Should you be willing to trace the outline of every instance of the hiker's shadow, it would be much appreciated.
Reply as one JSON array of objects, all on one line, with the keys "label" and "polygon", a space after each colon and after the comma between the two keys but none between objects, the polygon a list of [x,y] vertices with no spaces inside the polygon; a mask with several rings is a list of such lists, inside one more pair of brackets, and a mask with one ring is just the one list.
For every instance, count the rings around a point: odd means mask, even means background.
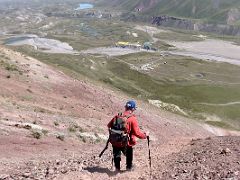
[{"label": "hiker's shadow", "polygon": [[91,173],[105,173],[109,175],[107,176],[114,176],[118,173],[120,172],[118,172],[112,171],[107,168],[104,168],[96,166],[94,167],[87,167],[83,169]]}]

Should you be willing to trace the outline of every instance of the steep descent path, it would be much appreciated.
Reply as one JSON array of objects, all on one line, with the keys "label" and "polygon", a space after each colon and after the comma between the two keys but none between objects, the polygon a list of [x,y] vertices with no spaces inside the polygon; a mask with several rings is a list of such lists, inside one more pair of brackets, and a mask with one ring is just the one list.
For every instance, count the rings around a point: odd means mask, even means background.
[{"label": "steep descent path", "polygon": [[[56,69],[42,63],[37,60],[1,46],[0,49],[0,56],[1,60],[0,67],[0,179],[130,179],[149,179],[148,154],[147,144],[146,140],[140,141],[138,145],[135,147],[134,160],[136,167],[133,172],[124,172],[124,159],[122,163],[123,173],[115,174],[111,168],[111,149],[110,147],[100,160],[98,156],[105,144],[107,136],[106,124],[116,113],[123,110],[123,105],[129,98],[122,94],[110,90],[103,86],[96,85],[84,80],[77,80],[70,77]],[[193,139],[209,137],[214,135],[198,124],[186,118],[160,110],[148,104],[138,101],[138,109],[135,114],[139,117],[139,123],[144,130],[148,130],[151,134],[152,170],[152,178],[156,179],[161,176],[170,155],[178,152]]]}]

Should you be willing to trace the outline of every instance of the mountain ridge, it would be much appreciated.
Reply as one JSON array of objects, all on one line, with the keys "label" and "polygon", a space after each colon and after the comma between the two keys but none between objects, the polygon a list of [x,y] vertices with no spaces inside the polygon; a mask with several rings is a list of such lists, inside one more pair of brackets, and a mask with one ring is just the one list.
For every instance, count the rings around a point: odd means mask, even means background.
[{"label": "mountain ridge", "polygon": [[[118,0],[106,1],[104,0],[99,3],[100,7],[102,5],[115,8],[123,11],[123,17],[128,20],[145,21],[158,25],[177,28],[183,29],[204,31],[208,32],[212,32],[220,34],[236,35],[240,35],[240,2],[235,0],[226,1],[220,0],[203,0],[205,1],[187,0],[189,1],[181,0],[177,1],[173,0],[139,0],[135,1],[125,0]],[[163,16],[168,18],[164,18],[162,21]]]}]

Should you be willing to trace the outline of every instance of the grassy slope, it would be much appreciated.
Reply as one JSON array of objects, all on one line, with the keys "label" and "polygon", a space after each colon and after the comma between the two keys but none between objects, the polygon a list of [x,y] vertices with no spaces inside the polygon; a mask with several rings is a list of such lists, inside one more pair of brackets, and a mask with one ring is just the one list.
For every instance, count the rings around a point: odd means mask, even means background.
[{"label": "grassy slope", "polygon": [[[240,118],[240,105],[221,106],[205,105],[200,103],[224,104],[233,101],[240,101],[240,83],[239,76],[240,68],[229,64],[208,62],[204,61],[197,61],[191,58],[175,57],[174,56],[166,57],[160,59],[158,54],[153,55],[147,53],[127,55],[116,58],[102,58],[91,56],[55,55],[35,52],[26,47],[24,48],[16,48],[17,50],[22,51],[44,62],[55,66],[61,69],[67,73],[79,78],[86,77],[94,80],[97,82],[103,82],[124,92],[132,96],[146,100],[151,99],[157,99],[168,103],[172,103],[177,105],[185,111],[192,117],[200,119],[204,119],[209,123],[224,127],[235,129],[240,129],[239,116]],[[130,63],[136,66],[150,62],[155,61],[158,57],[159,63],[155,70],[150,73],[131,69],[127,63]],[[200,72],[206,74],[203,79],[190,76]],[[163,65],[164,60],[168,62],[168,65]],[[220,73],[221,69],[225,69],[224,73]],[[239,84],[229,84],[227,83],[238,83]],[[92,61],[95,62],[94,66]]]},{"label": "grassy slope", "polygon": [[[159,59],[159,56],[155,56],[147,54],[140,56],[128,55],[121,58],[128,62],[132,62],[135,64],[143,64],[160,59],[154,70],[143,75],[135,72],[135,75],[129,74],[130,77],[134,76],[134,85],[139,87],[144,92],[149,92],[145,95],[141,96],[148,99],[159,99],[165,102],[172,103],[177,105],[190,113],[193,117],[204,118],[206,114],[213,116],[215,115],[230,122],[239,128],[239,119],[240,113],[239,109],[240,105],[220,106],[212,106],[200,104],[199,103],[207,102],[214,104],[222,104],[233,101],[240,101],[240,84],[239,73],[240,68],[226,63],[217,63],[202,61],[197,61],[191,58],[177,57],[172,56]],[[192,75],[200,73],[204,74],[205,78],[197,78]],[[130,80],[126,74],[123,77],[119,72],[116,76]],[[163,65],[164,60],[168,62],[168,65]],[[114,74],[118,72],[117,70],[113,70]],[[210,117],[209,121],[215,119]],[[125,72],[119,70],[122,74]],[[115,69],[121,68],[119,67]]]},{"label": "grassy slope", "polygon": [[[84,55],[77,56],[57,54],[46,54],[34,51],[32,48],[26,47],[16,49],[36,58],[44,62],[55,66],[76,77],[86,77],[94,80],[106,83],[127,93],[143,99],[158,99],[168,103],[172,103],[177,105],[189,113],[192,117],[203,118],[205,114],[222,118],[224,123],[217,125],[235,127],[240,129],[239,120],[240,114],[239,109],[239,105],[235,105],[224,107],[202,105],[198,103],[227,103],[231,101],[240,101],[240,89],[239,85],[240,69],[232,65],[213,63],[203,61],[199,61],[189,58],[171,56],[167,57],[159,57],[159,54],[136,54],[119,57],[120,61],[114,58],[110,59]],[[138,41],[143,42],[151,39],[146,33],[133,30],[131,23],[127,24],[119,21],[114,21],[79,18],[80,19],[61,19],[55,26],[50,29],[46,30],[48,37],[70,43],[76,50],[81,50],[93,47],[113,45],[116,41],[127,40],[134,42]],[[138,66],[145,63],[154,61],[158,59],[160,64],[155,71],[150,72],[139,72],[130,68],[124,61]],[[179,40],[198,40],[188,37],[190,32],[184,33],[178,31],[174,31],[174,37],[178,37]],[[201,79],[191,78],[191,76],[201,72],[206,74],[205,80]],[[127,36],[127,31],[139,33],[139,39],[132,36]],[[169,39],[169,34],[165,33],[156,35],[162,39]],[[167,50],[168,45],[161,42],[158,46]],[[168,61],[168,66],[160,66],[163,61]],[[65,28],[65,32],[54,32]],[[85,24],[82,29],[81,23]],[[228,85],[231,83],[239,83],[237,84]],[[210,123],[216,123],[211,120]],[[96,62],[93,65],[92,61]],[[218,72],[225,72],[221,74]]]}]

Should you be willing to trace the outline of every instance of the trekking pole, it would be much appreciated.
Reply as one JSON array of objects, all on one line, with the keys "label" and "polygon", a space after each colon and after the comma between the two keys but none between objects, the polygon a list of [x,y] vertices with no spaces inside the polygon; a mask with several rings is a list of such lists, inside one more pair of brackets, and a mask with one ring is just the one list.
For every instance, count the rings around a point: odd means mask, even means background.
[{"label": "trekking pole", "polygon": [[109,145],[110,140],[108,139],[105,147],[99,155],[99,158],[101,158],[104,153],[108,148],[108,143]]},{"label": "trekking pole", "polygon": [[150,138],[151,137],[147,136],[148,145],[149,155],[149,161],[150,173],[150,177],[152,172],[151,169],[151,157],[150,144]]},{"label": "trekking pole", "polygon": [[109,136],[107,142],[106,141],[106,146],[105,147],[99,155],[99,158],[101,158],[104,153],[108,148],[108,146],[110,142],[110,128],[109,130]]}]

